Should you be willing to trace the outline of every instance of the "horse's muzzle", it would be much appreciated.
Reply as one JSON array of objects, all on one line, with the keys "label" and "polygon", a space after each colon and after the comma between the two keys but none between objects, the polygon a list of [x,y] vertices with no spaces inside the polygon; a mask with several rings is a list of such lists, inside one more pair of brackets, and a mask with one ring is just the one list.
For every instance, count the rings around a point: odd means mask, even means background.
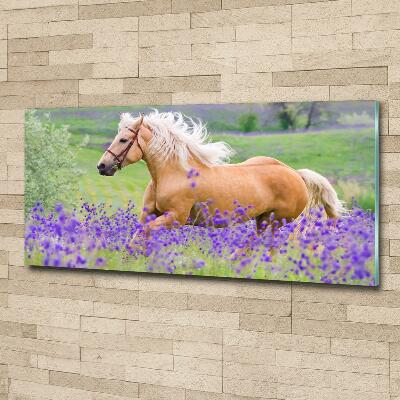
[{"label": "horse's muzzle", "polygon": [[107,176],[112,176],[115,174],[116,170],[116,168],[112,165],[111,167],[107,167],[105,164],[101,163],[97,165],[97,169],[98,169],[100,175]]}]

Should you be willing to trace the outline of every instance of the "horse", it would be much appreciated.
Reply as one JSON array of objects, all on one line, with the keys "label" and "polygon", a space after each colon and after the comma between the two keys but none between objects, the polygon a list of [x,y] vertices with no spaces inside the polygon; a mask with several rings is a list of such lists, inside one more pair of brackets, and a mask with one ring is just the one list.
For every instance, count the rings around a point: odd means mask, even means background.
[{"label": "horse", "polygon": [[[206,126],[200,121],[196,121],[177,112],[161,112],[154,110],[146,115],[135,117],[128,113],[121,113],[117,134],[109,147],[102,156],[97,165],[98,172],[104,176],[114,176],[117,171],[141,160],[147,164],[151,178],[144,193],[142,209],[138,220],[147,227],[147,235],[163,226],[168,229],[186,224],[201,225],[207,218],[198,204],[207,203],[208,211],[212,216],[221,211],[233,213],[237,204],[246,206],[246,219],[255,219],[257,232],[262,232],[271,222],[271,215],[275,223],[282,224],[295,219],[308,209],[315,207],[323,207],[328,218],[338,219],[344,211],[344,207],[332,185],[326,178],[314,171],[307,169],[296,170],[276,159],[265,156],[256,156],[236,164],[229,164],[228,161],[233,152],[225,142],[210,142]],[[189,176],[194,176],[192,184],[188,184]],[[150,215],[155,217],[148,221]],[[130,244],[134,246],[134,238]]]}]

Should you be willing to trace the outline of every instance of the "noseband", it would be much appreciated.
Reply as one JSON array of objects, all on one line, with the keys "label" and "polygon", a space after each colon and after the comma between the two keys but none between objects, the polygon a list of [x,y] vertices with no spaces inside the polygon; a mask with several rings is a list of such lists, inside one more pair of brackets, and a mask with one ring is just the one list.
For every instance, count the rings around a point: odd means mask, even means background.
[{"label": "noseband", "polygon": [[142,153],[142,155],[144,154],[139,142],[138,137],[139,132],[141,127],[141,123],[140,125],[136,131],[128,127],[127,128],[128,130],[134,134],[133,138],[130,140],[125,149],[124,149],[118,154],[113,153],[109,148],[105,151],[109,153],[114,157],[114,164],[119,170],[122,168],[122,164],[124,161],[129,151],[136,141],[137,143],[139,148]]}]

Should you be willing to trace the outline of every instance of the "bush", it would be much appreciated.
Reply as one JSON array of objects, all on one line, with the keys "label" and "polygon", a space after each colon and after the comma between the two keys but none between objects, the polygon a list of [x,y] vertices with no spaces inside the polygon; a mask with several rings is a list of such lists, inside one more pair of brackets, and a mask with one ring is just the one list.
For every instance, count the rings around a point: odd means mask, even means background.
[{"label": "bush", "polygon": [[257,114],[252,112],[247,112],[249,113],[242,114],[238,119],[238,123],[240,131],[248,133],[249,132],[257,131],[260,129],[259,124],[258,116]]},{"label": "bush", "polygon": [[26,114],[25,137],[25,210],[29,211],[37,202],[41,202],[45,209],[49,209],[55,206],[56,203],[62,200],[63,204],[70,204],[77,198],[79,176],[83,173],[79,170],[76,162],[77,154],[70,145],[71,136],[67,126],[58,127],[50,121],[49,115],[43,115],[40,119],[35,111],[28,111]]}]

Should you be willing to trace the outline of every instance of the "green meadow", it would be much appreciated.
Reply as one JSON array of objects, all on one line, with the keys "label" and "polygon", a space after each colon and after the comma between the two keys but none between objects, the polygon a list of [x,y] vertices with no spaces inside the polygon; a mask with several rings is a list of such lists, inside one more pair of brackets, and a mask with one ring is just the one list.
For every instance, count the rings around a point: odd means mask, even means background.
[{"label": "green meadow", "polygon": [[[319,132],[258,135],[223,133],[212,133],[210,138],[214,141],[223,140],[231,145],[235,152],[232,162],[240,162],[256,155],[263,155],[276,158],[296,169],[307,168],[314,170],[329,178],[335,187],[341,199],[351,203],[353,197],[364,209],[374,209],[374,161],[370,158],[374,148],[374,136],[370,129],[360,130],[335,130]],[[133,200],[137,206],[141,207],[143,192],[150,178],[145,163],[141,161],[120,171],[113,177],[105,177],[98,174],[96,166],[104,150],[104,144],[111,141],[112,137],[101,135],[96,135],[86,130],[89,135],[89,144],[85,147],[75,149],[78,153],[79,167],[82,171],[82,175],[80,179],[80,192],[77,197],[77,201],[81,197],[86,201],[97,203],[104,202],[114,207],[125,206],[129,200]],[[73,142],[78,144],[82,139],[82,133],[74,133]]]}]

